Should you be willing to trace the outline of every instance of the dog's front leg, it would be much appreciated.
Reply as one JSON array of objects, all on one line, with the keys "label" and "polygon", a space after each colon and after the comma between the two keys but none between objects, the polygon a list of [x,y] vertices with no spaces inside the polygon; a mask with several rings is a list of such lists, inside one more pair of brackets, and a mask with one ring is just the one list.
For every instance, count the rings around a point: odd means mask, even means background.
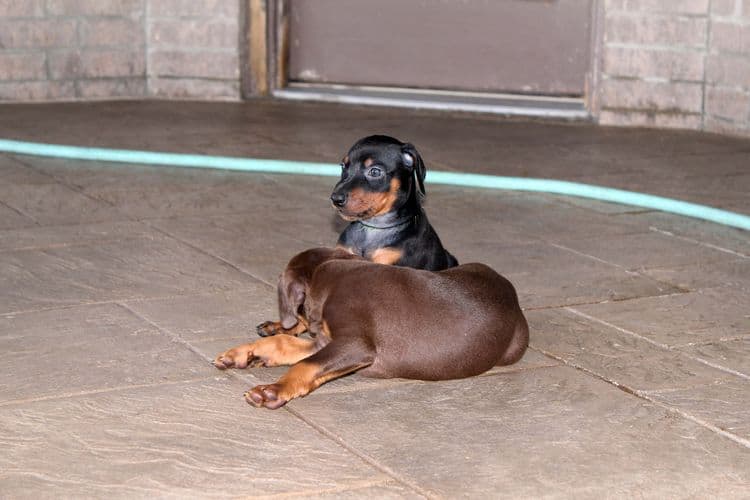
[{"label": "dog's front leg", "polygon": [[343,341],[336,339],[311,356],[294,365],[276,383],[265,385],[258,385],[245,393],[246,401],[256,407],[265,407],[271,409],[276,409],[282,406],[292,399],[305,396],[326,382],[370,365],[374,360],[375,354],[373,348],[360,339],[350,339]]},{"label": "dog's front leg", "polygon": [[313,354],[322,347],[320,343],[310,339],[299,338],[289,335],[278,335],[261,339],[254,342],[240,345],[228,350],[216,357],[213,363],[218,369],[235,368],[241,369],[245,367],[291,365]]}]

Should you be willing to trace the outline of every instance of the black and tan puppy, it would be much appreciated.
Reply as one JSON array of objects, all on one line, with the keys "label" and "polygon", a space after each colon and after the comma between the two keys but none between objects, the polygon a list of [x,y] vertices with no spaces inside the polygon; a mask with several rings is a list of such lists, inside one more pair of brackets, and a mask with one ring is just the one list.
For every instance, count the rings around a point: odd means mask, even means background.
[{"label": "black and tan puppy", "polygon": [[[341,162],[342,174],[331,195],[331,201],[341,217],[351,222],[338,238],[337,246],[373,262],[436,271],[443,270],[458,265],[456,258],[445,249],[423,210],[421,203],[425,195],[424,181],[426,173],[424,162],[414,146],[385,135],[373,135],[361,139],[354,144]],[[297,335],[306,331],[306,324],[298,323],[291,329],[283,328],[279,322],[267,321],[256,326],[257,334],[262,337],[280,334]]]},{"label": "black and tan puppy", "polygon": [[425,194],[424,182],[426,171],[424,162],[414,146],[385,135],[373,135],[361,139],[354,144],[341,162],[342,174],[331,195],[331,201],[341,217],[352,222],[340,235],[337,245],[374,262],[437,271],[458,265],[456,258],[445,250],[437,234],[429,222],[420,202]]},{"label": "black and tan puppy", "polygon": [[279,281],[279,305],[282,327],[289,329],[303,323],[313,338],[301,338],[291,335],[275,335],[230,349],[217,357],[213,363],[220,369],[233,367],[293,365],[276,383],[253,387],[244,395],[250,404],[275,409],[295,398],[304,396],[327,381],[358,370],[365,376],[385,378],[397,377],[427,380],[444,380],[478,375],[496,365],[512,364],[522,357],[528,345],[528,328],[514,288],[510,282],[483,264],[471,263],[436,272],[374,264],[343,249],[315,248],[301,253],[292,258]]}]

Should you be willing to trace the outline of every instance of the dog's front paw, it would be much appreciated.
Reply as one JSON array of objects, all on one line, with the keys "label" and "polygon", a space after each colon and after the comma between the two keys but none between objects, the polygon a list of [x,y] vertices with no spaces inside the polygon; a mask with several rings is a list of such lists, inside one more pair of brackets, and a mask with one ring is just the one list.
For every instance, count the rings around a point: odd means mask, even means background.
[{"label": "dog's front paw", "polygon": [[216,357],[213,362],[214,366],[220,369],[232,368],[243,369],[247,367],[265,366],[265,362],[253,354],[254,348],[254,344],[244,344],[228,350]]},{"label": "dog's front paw", "polygon": [[272,384],[268,385],[260,385],[251,389],[244,394],[246,401],[250,404],[256,407],[265,407],[269,409],[275,409],[279,408],[287,403],[287,400],[279,396],[281,387],[277,384]]},{"label": "dog's front paw", "polygon": [[266,321],[261,323],[256,326],[256,331],[259,336],[263,337],[272,336],[280,333],[280,324],[277,322],[270,321]]}]

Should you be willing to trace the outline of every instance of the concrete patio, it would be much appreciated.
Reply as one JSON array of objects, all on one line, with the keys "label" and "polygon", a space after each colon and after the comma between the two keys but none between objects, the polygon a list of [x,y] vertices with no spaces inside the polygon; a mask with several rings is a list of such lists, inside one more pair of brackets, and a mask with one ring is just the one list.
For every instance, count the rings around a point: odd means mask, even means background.
[{"label": "concrete patio", "polygon": [[470,379],[442,382],[368,379],[356,374],[333,382],[277,411],[254,409],[241,396],[249,386],[275,380],[285,369],[216,370],[208,361],[226,348],[255,337],[254,324],[276,317],[275,279],[290,257],[304,248],[333,244],[342,226],[328,204],[332,178],[238,173],[0,155],[0,498],[249,498],[270,496],[328,498],[750,498],[750,233],[716,224],[625,206],[550,195],[429,185],[430,170],[452,170],[571,180],[662,195],[750,214],[750,141],[702,133],[595,127],[589,124],[538,122],[493,117],[268,101],[211,104],[148,101],[74,104],[3,105],[0,109],[0,137],[65,144],[335,162],[358,137],[381,132],[415,143],[427,162],[427,212],[446,246],[461,262],[484,261],[514,282],[531,327],[531,347],[520,363]]}]

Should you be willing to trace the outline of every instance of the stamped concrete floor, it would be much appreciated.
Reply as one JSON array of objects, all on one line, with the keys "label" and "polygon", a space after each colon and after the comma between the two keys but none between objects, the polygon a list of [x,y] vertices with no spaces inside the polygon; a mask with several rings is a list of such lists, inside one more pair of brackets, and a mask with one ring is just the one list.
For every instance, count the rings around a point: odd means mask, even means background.
[{"label": "stamped concrete floor", "polygon": [[[330,383],[277,411],[253,409],[241,397],[248,386],[276,379],[282,368],[219,372],[208,363],[221,350],[254,337],[253,325],[276,315],[274,281],[290,256],[307,247],[334,244],[340,226],[327,202],[333,179],[71,161],[5,154],[0,159],[0,496],[4,498],[240,498],[269,496],[331,498],[499,498],[748,498],[750,494],[750,233],[713,224],[625,206],[547,195],[428,185],[428,214],[448,248],[462,261],[484,261],[514,281],[531,326],[531,348],[519,364],[465,380],[438,382],[368,379],[356,374]],[[417,144],[430,168],[576,180],[649,192],[750,213],[750,142],[707,134],[599,128],[592,126],[395,110],[274,102],[235,104],[123,102],[88,104],[6,105],[0,108],[0,137],[72,144],[337,162],[355,138],[372,133],[388,133]]]}]

